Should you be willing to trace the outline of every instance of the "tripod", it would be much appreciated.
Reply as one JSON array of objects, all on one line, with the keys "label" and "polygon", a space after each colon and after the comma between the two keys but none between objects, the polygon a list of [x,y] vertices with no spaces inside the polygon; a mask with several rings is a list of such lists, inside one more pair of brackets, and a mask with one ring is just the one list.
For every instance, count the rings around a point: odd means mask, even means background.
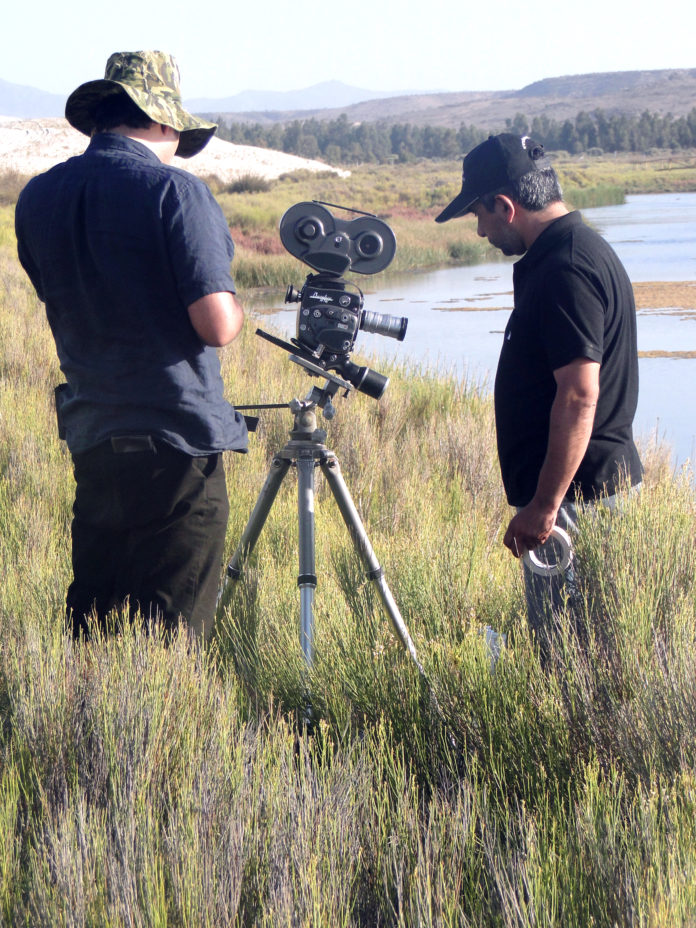
[{"label": "tripod", "polygon": [[[425,674],[417,656],[415,646],[387,583],[342,475],[336,455],[325,447],[326,431],[317,428],[316,408],[322,408],[325,418],[332,419],[336,411],[331,400],[339,389],[351,390],[351,384],[303,359],[292,357],[312,373],[326,379],[323,389],[314,386],[304,401],[294,400],[288,405],[294,416],[294,422],[288,443],[274,457],[267,477],[236,550],[227,567],[227,579],[239,580],[243,563],[254,548],[282,483],[291,465],[296,465],[298,478],[299,567],[298,584],[300,591],[300,643],[307,666],[311,667],[314,656],[314,630],[313,603],[317,580],[315,564],[314,481],[315,467],[319,466],[329,485],[357,552],[366,568],[368,579],[375,583],[382,603],[402,644],[424,679]],[[224,585],[219,598],[224,596]]]}]

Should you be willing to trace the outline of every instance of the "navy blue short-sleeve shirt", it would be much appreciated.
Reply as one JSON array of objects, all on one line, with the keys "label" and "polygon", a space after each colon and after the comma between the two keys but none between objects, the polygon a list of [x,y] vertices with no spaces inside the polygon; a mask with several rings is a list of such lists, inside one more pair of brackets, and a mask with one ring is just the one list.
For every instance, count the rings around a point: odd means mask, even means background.
[{"label": "navy blue short-sleeve shirt", "polygon": [[132,139],[112,133],[96,134],[85,152],[32,179],[21,193],[15,213],[19,257],[45,307],[67,386],[61,391],[59,412],[70,451],[77,454],[116,434],[150,434],[189,454],[200,455],[246,448],[246,429],[243,418],[224,397],[217,350],[202,343],[189,320],[188,306],[212,292],[235,291],[230,269],[234,248],[224,216],[207,185],[188,172],[161,163],[152,150]]}]

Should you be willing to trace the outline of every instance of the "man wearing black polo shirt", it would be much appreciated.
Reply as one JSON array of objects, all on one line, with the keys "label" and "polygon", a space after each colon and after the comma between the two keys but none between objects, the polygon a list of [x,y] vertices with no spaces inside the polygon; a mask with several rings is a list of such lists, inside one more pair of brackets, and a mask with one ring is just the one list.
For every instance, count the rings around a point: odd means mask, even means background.
[{"label": "man wearing black polo shirt", "polygon": [[45,307],[65,381],[56,391],[59,431],[72,454],[76,484],[72,538],[73,580],[67,594],[68,622],[76,638],[91,631],[90,615],[105,629],[109,613],[126,605],[146,619],[158,619],[170,630],[183,618],[203,638],[212,629],[228,513],[228,501],[221,451],[246,451],[247,435],[243,417],[225,400],[217,350],[237,337],[244,319],[229,269],[234,250],[226,220],[207,186],[191,174],[172,166],[173,156],[192,157],[206,145],[217,126],[191,116],[181,105],[178,68],[169,54],[150,51],[112,54],[104,78],[81,85],[66,101],[66,119],[91,139],[86,152],[31,180],[17,200],[16,225],[19,258]]},{"label": "man wearing black polo shirt", "polygon": [[[559,183],[541,145],[526,137],[505,133],[487,140],[465,156],[462,191],[437,218],[438,223],[473,211],[478,221],[478,233],[508,256],[521,255],[513,269],[514,307],[505,331],[494,389],[497,440],[502,479],[509,503],[518,510],[505,531],[504,544],[518,557],[546,542],[555,524],[572,531],[576,518],[576,502],[615,504],[617,490],[640,483],[642,469],[631,431],[639,393],[635,306],[631,283],[619,259],[604,239],[583,223],[579,212],[569,212],[563,202]],[[548,619],[548,609],[559,602],[563,582],[533,573],[524,565],[530,626],[537,633]]]}]

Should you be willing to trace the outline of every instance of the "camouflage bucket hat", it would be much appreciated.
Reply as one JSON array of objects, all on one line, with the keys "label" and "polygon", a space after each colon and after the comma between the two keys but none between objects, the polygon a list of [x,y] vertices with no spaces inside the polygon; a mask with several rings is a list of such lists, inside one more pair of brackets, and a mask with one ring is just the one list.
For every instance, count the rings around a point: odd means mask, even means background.
[{"label": "camouflage bucket hat", "polygon": [[184,109],[181,100],[179,70],[174,58],[170,55],[159,51],[117,52],[110,56],[107,62],[104,79],[91,81],[81,85],[70,95],[66,103],[65,116],[69,123],[85,135],[91,136],[94,129],[94,111],[96,104],[110,94],[125,92],[140,109],[155,122],[169,126],[181,133],[176,155],[185,158],[191,157],[203,149],[217,129],[217,125],[195,117]]}]

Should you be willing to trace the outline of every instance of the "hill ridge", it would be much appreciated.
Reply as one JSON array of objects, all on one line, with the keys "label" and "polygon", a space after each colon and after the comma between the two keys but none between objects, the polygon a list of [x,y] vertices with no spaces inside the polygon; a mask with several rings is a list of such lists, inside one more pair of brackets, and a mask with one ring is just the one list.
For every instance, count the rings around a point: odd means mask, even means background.
[{"label": "hill ridge", "polygon": [[[386,121],[458,128],[463,124],[497,132],[520,112],[529,119],[543,115],[556,120],[573,119],[579,111],[603,110],[608,114],[638,115],[646,110],[659,115],[685,116],[696,104],[696,68],[588,73],[545,78],[518,89],[487,91],[374,92],[350,87],[338,81],[328,81],[287,96],[285,92],[264,93],[252,91],[216,100],[205,98],[183,101],[194,112],[233,121],[272,124],[312,118],[330,120],[344,114],[352,122]],[[0,80],[0,114],[17,118],[49,118],[63,115],[64,97]],[[227,108],[231,101],[243,97],[259,104],[252,109],[236,110]],[[334,106],[321,105],[320,87],[328,90],[336,101]],[[304,101],[301,107],[278,109],[281,100]],[[360,98],[349,103],[351,93]]]},{"label": "hill ridge", "polygon": [[650,71],[602,72],[546,78],[516,90],[483,92],[479,91],[439,92],[374,99],[342,107],[286,111],[260,111],[239,113],[210,110],[207,114],[233,121],[272,124],[304,119],[333,120],[344,114],[350,122],[384,121],[457,128],[463,124],[498,132],[520,112],[530,119],[543,115],[556,120],[572,119],[581,111],[603,110],[608,114],[638,115],[646,110],[661,115],[686,116],[696,105],[696,69],[663,69]]}]

